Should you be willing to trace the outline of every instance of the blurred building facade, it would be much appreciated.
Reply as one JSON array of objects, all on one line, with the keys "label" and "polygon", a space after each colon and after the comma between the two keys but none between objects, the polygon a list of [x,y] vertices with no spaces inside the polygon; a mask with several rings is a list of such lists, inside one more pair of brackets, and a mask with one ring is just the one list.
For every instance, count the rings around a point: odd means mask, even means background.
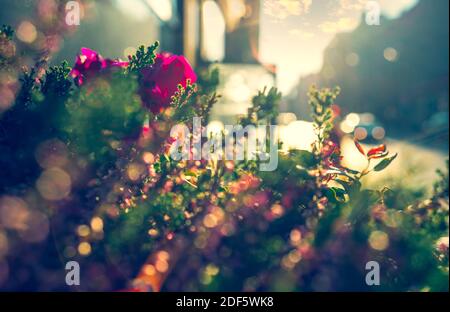
[{"label": "blurred building facade", "polygon": [[213,109],[211,119],[226,123],[235,121],[237,115],[245,114],[251,102],[252,96],[265,87],[275,86],[276,76],[275,67],[262,64],[259,59],[259,40],[261,5],[261,0],[182,0],[184,8],[184,53],[192,63],[199,66],[218,67],[220,75],[220,84],[218,92],[223,96]]}]

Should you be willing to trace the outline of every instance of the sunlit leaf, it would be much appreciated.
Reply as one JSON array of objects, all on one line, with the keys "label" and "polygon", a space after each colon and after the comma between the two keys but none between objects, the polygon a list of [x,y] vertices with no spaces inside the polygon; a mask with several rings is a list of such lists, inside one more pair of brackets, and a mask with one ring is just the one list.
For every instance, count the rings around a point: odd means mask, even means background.
[{"label": "sunlit leaf", "polygon": [[386,152],[379,154],[375,154],[368,157],[370,159],[380,159],[385,157],[388,156],[389,152],[387,150]]},{"label": "sunlit leaf", "polygon": [[374,170],[378,172],[384,170],[386,168],[397,158],[398,154],[395,154],[394,156],[387,158],[384,159],[378,164],[374,167]]},{"label": "sunlit leaf", "polygon": [[386,151],[386,146],[387,145],[383,144],[377,147],[373,148],[368,151],[367,156],[369,156],[369,157],[381,154],[384,154]]},{"label": "sunlit leaf", "polygon": [[333,187],[329,189],[333,192],[335,200],[338,202],[342,202],[341,203],[346,201],[345,194],[346,196],[346,191],[343,189],[335,187]]},{"label": "sunlit leaf", "polygon": [[365,152],[363,148],[359,142],[358,142],[355,138],[354,143],[358,150],[362,155],[366,156]]}]

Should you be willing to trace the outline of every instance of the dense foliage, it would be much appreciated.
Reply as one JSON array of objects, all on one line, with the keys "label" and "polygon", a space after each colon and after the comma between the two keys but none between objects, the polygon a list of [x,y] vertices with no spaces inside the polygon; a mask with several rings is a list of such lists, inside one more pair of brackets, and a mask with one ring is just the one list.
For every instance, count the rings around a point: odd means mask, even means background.
[{"label": "dense foliage", "polygon": [[[183,121],[192,130],[192,117],[197,116],[208,120],[209,111],[216,101],[217,72],[204,69],[195,74],[182,57],[156,54],[156,44],[146,49],[142,47],[126,62],[104,59],[94,51],[83,49],[73,69],[66,63],[50,68],[40,59],[34,68],[24,71],[14,104],[0,114],[0,248],[0,262],[10,273],[0,287],[5,289],[60,290],[266,290],[289,291],[366,290],[448,290],[448,178],[444,172],[436,184],[434,198],[399,205],[403,190],[369,190],[362,187],[361,178],[369,174],[380,174],[395,158],[384,145],[368,149],[355,140],[355,148],[367,158],[367,169],[358,171],[342,166],[338,142],[333,141],[333,104],[340,90],[310,88],[309,97],[317,138],[310,151],[301,150],[279,151],[279,163],[275,172],[259,171],[260,159],[241,161],[209,160],[175,161],[168,154],[174,139],[168,135],[173,125]],[[247,115],[239,119],[242,125],[271,125],[276,120],[281,94],[273,88],[256,94]],[[65,285],[65,263],[71,260],[79,261],[82,272],[81,286],[74,288]],[[370,261],[379,261],[381,269],[381,286],[368,286],[365,281],[366,265]],[[13,38],[12,30],[4,28],[0,35],[1,45],[8,45]],[[13,63],[9,56],[1,52],[1,70],[6,72]],[[177,77],[175,92],[164,92],[173,86],[173,77]]]}]

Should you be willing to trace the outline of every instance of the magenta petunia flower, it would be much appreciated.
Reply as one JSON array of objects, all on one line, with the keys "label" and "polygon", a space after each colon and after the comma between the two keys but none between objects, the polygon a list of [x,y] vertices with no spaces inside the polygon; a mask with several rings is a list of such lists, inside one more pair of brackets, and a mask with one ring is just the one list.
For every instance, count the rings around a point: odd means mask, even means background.
[{"label": "magenta petunia flower", "polygon": [[189,79],[192,84],[196,82],[197,78],[196,74],[187,60],[184,56],[179,56],[168,53],[161,53],[163,54],[158,54],[153,65],[145,68],[141,71],[142,77],[141,85],[139,92],[145,106],[151,110],[155,114],[161,113],[166,108],[169,106],[172,97],[178,89],[178,85],[180,84],[185,88]]},{"label": "magenta petunia flower", "polygon": [[99,53],[95,51],[88,48],[81,48],[81,54],[77,56],[76,62],[71,72],[71,76],[75,79],[77,84],[81,85],[88,79],[96,76],[106,69],[112,68],[116,67],[123,68],[128,66],[128,62],[123,62],[119,60],[104,59]]}]

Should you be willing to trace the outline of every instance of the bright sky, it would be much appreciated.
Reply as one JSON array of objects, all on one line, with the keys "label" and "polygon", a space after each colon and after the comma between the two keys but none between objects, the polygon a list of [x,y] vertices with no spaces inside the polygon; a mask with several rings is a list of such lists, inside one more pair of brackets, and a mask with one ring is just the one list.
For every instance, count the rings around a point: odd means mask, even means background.
[{"label": "bright sky", "polygon": [[[362,13],[365,11],[368,0],[262,0],[260,49],[262,61],[277,65],[278,71],[278,87],[285,95],[297,83],[300,77],[321,70],[324,51],[336,33],[350,31],[356,28],[361,20]],[[416,5],[419,0],[378,0],[382,13],[389,18],[397,18],[402,13]]]}]

